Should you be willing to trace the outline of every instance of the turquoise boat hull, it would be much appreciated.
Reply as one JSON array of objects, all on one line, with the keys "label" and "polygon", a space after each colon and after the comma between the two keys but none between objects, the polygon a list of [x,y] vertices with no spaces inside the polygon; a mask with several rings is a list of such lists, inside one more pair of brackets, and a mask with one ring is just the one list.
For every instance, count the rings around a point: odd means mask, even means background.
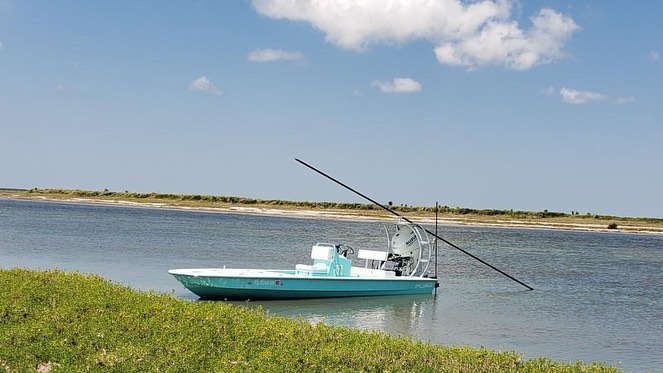
[{"label": "turquoise boat hull", "polygon": [[437,280],[432,278],[408,277],[375,278],[353,277],[315,276],[300,276],[288,271],[258,271],[253,277],[249,271],[241,276],[229,274],[228,276],[218,275],[202,275],[186,274],[182,271],[169,271],[173,276],[189,290],[205,300],[248,300],[327,298],[425,294],[432,294],[437,286]]},{"label": "turquoise boat hull", "polygon": [[384,226],[388,240],[388,249],[383,251],[367,250],[359,250],[356,254],[358,259],[365,260],[363,267],[353,266],[348,254],[355,255],[354,248],[340,244],[318,243],[311,248],[312,264],[296,264],[294,270],[216,268],[174,269],[167,271],[189,290],[203,299],[216,300],[247,300],[327,298],[433,294],[438,284],[437,279],[428,277],[428,271],[432,252],[426,232],[421,226],[409,223],[396,223],[391,230]]}]

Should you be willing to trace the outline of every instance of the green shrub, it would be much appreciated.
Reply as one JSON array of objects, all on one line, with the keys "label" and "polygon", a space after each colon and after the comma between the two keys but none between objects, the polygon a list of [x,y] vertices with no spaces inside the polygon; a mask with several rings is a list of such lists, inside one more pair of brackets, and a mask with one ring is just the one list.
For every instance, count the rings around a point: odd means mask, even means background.
[{"label": "green shrub", "polygon": [[241,371],[265,372],[270,371],[355,372],[409,371],[426,372],[619,372],[616,368],[594,363],[557,363],[545,358],[523,361],[520,354],[465,347],[444,347],[379,333],[333,327],[320,323],[311,326],[307,321],[267,316],[264,311],[220,302],[194,302],[177,299],[170,295],[135,291],[125,286],[110,283],[99,276],[57,271],[32,271],[24,269],[0,270],[0,283],[4,284],[0,297],[0,366],[7,372],[34,372],[37,365],[50,363],[53,372],[104,371],[130,372],[171,371],[186,372]]}]

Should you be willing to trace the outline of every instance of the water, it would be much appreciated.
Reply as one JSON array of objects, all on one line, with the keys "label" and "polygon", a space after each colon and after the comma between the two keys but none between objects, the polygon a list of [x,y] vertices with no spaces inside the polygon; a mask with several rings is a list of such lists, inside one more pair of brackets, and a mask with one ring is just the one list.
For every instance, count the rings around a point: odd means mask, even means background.
[{"label": "water", "polygon": [[[442,282],[437,296],[389,297],[296,301],[250,302],[250,305],[261,305],[272,315],[282,315],[354,328],[373,329],[447,345],[468,345],[521,352],[528,358],[547,356],[560,361],[600,361],[618,365],[628,371],[663,371],[663,236],[478,227],[446,226],[441,230],[444,237],[535,288],[532,292],[451,248],[440,248],[438,269]],[[263,267],[289,269],[296,263],[309,263],[310,245],[319,242],[345,243],[355,248],[382,249],[384,235],[378,223],[290,218],[175,210],[0,199],[0,267],[56,268],[97,274],[137,289],[169,292],[186,299],[196,298],[166,273],[171,268],[211,267]]]}]

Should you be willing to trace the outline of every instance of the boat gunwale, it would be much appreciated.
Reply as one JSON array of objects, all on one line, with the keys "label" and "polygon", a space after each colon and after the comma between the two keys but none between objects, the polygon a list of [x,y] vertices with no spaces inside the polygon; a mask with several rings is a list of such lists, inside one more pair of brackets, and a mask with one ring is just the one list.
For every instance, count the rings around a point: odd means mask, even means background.
[{"label": "boat gunwale", "polygon": [[[318,275],[313,275],[302,273],[298,273],[294,270],[241,269],[227,269],[233,271],[260,271],[256,274],[238,275],[237,272],[233,273],[223,274],[217,273],[213,274],[209,273],[197,275],[192,273],[177,273],[180,271],[205,270],[225,270],[214,268],[199,268],[195,269],[177,269],[169,270],[168,273],[176,277],[181,276],[199,278],[225,278],[248,279],[258,279],[263,280],[267,279],[282,280],[286,279],[291,280],[323,280],[327,281],[334,280],[349,281],[347,280],[390,281],[433,281],[437,282],[437,278],[413,276],[414,277],[406,276],[384,277],[372,276],[340,276]],[[282,275],[272,275],[262,272],[268,272],[279,273]]]}]

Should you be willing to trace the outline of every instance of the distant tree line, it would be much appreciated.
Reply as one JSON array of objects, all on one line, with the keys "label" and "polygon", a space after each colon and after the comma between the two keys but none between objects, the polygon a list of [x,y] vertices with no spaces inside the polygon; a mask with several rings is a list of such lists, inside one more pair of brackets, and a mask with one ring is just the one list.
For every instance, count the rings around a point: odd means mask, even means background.
[{"label": "distant tree line", "polygon": [[[315,209],[380,210],[382,209],[374,204],[360,203],[326,202],[293,201],[279,200],[268,200],[231,196],[193,195],[155,193],[114,192],[107,189],[100,191],[70,190],[64,189],[43,189],[33,188],[27,193],[61,195],[86,198],[141,199],[176,201],[193,201],[209,203],[252,205],[285,206],[291,206]],[[614,216],[600,215],[588,213],[582,216],[578,211],[573,211],[569,214],[561,212],[553,212],[546,210],[540,212],[534,211],[487,209],[477,209],[443,206],[439,206],[438,210],[441,214],[454,215],[467,215],[496,216],[512,218],[560,218],[572,216],[585,219],[611,220],[618,219],[663,223],[663,219],[655,218],[619,218]],[[385,205],[395,211],[413,213],[421,212],[428,213],[435,213],[435,207],[423,206],[394,205],[391,200]]]}]

